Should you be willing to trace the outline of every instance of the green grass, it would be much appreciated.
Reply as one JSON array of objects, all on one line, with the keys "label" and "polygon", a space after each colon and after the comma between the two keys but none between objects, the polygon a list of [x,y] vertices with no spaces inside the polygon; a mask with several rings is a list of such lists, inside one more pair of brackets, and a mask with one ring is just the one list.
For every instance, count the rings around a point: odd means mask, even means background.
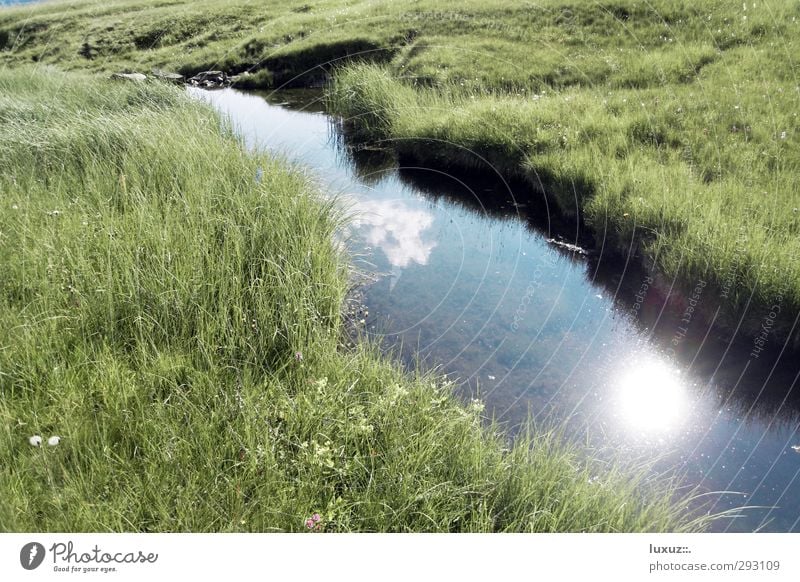
[{"label": "green grass", "polygon": [[720,324],[743,335],[757,331],[775,304],[782,312],[773,332],[785,340],[800,309],[800,166],[798,142],[800,2],[781,0],[707,0],[540,0],[536,2],[461,0],[403,2],[355,0],[293,2],[121,0],[97,1],[57,1],[0,11],[0,61],[54,63],[65,68],[99,71],[146,70],[153,66],[190,73],[209,68],[252,73],[239,79],[244,88],[316,83],[329,72],[337,72],[331,104],[368,139],[390,139],[396,148],[426,161],[460,165],[473,165],[476,151],[504,172],[522,175],[551,194],[562,214],[583,216],[603,248],[640,254],[687,288],[705,279],[721,300]]},{"label": "green grass", "polygon": [[[348,263],[332,238],[342,219],[332,202],[324,202],[301,173],[266,155],[250,154],[208,107],[168,85],[103,81],[94,76],[25,68],[0,71],[0,205],[0,531],[300,531],[309,515],[319,512],[323,531],[688,531],[704,528],[708,518],[693,519],[688,496],[673,480],[653,479],[648,466],[588,460],[582,448],[553,431],[530,433],[509,444],[498,428],[482,419],[479,403],[460,403],[450,385],[435,377],[405,374],[370,345],[343,350],[342,305],[348,285]],[[27,440],[33,434],[62,436],[59,446],[32,447]]]}]

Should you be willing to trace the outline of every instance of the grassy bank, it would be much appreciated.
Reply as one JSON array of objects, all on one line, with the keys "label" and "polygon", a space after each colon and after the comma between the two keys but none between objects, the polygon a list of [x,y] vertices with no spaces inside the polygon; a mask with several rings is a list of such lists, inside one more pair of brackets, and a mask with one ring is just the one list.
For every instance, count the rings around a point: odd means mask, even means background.
[{"label": "grassy bank", "polygon": [[785,340],[800,310],[800,264],[794,259],[800,251],[800,151],[797,147],[798,123],[796,110],[800,93],[791,79],[763,78],[758,86],[747,78],[768,65],[763,54],[735,70],[723,65],[709,66],[707,82],[671,88],[626,89],[572,88],[531,98],[518,95],[476,93],[447,86],[422,89],[376,65],[352,65],[340,71],[331,90],[331,104],[360,139],[374,140],[423,163],[454,167],[491,166],[503,175],[520,177],[548,195],[560,215],[582,217],[591,228],[598,248],[624,255],[636,254],[684,288],[705,280],[719,299],[703,309],[710,312],[720,304],[719,322],[744,336],[760,328],[769,313],[781,313],[772,332]]},{"label": "grassy bank", "polygon": [[[98,71],[145,70],[155,66],[190,73],[210,67],[251,74],[240,79],[246,87],[309,84],[338,69],[332,104],[370,139],[391,139],[395,148],[428,162],[470,166],[479,153],[504,172],[522,175],[551,194],[561,213],[584,216],[603,248],[640,253],[689,290],[702,278],[723,306],[719,322],[743,336],[756,332],[776,307],[780,314],[770,332],[786,338],[800,309],[800,265],[794,258],[800,250],[800,157],[798,139],[800,5],[795,2],[719,0],[697,3],[681,0],[544,0],[535,3],[465,0],[413,3],[332,0],[313,2],[160,2],[145,0],[94,1],[52,2],[0,12],[0,58],[10,63],[30,61]],[[372,63],[339,69],[354,59]]]},{"label": "grassy bank", "polygon": [[[339,219],[331,203],[323,202],[302,174],[267,156],[248,153],[211,110],[169,86],[104,81],[92,76],[26,69],[0,72],[0,193],[0,491],[0,531],[297,531],[313,513],[321,514],[316,531],[679,531],[702,528],[703,521],[689,521],[685,504],[671,482],[649,482],[645,468],[599,465],[553,433],[538,433],[509,445],[497,430],[482,423],[479,404],[462,405],[439,379],[407,376],[368,346],[343,351],[340,311],[347,285],[347,264],[332,241]],[[29,445],[31,435],[62,437],[57,447]]]}]

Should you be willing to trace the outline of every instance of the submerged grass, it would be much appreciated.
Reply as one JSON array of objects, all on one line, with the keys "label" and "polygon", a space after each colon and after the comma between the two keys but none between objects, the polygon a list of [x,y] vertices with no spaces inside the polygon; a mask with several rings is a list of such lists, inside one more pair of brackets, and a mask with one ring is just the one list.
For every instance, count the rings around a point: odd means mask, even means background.
[{"label": "submerged grass", "polygon": [[[652,480],[643,466],[600,465],[555,432],[531,433],[510,445],[497,427],[482,422],[479,404],[461,404],[448,384],[434,377],[407,375],[368,345],[343,351],[340,309],[347,289],[347,264],[332,240],[340,219],[332,203],[321,200],[302,174],[263,154],[250,154],[208,107],[167,86],[98,81],[96,77],[25,69],[0,72],[0,205],[0,526],[1,531],[297,531],[314,512],[321,515],[316,531],[679,531],[701,529],[708,521],[691,519],[690,499],[672,481]],[[62,437],[58,446],[32,447],[27,439],[34,435]]]}]

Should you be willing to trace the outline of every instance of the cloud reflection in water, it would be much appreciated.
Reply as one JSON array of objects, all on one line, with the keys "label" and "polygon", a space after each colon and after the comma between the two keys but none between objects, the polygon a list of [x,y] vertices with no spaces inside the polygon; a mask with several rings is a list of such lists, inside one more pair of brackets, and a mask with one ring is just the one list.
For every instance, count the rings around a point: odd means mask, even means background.
[{"label": "cloud reflection in water", "polygon": [[403,200],[358,200],[356,204],[357,216],[353,223],[354,227],[365,229],[364,238],[367,244],[380,249],[385,255],[392,269],[394,283],[399,276],[400,271],[412,264],[426,265],[437,242],[432,240],[425,240],[424,234],[433,225],[434,219],[432,212],[421,209],[410,208]]}]

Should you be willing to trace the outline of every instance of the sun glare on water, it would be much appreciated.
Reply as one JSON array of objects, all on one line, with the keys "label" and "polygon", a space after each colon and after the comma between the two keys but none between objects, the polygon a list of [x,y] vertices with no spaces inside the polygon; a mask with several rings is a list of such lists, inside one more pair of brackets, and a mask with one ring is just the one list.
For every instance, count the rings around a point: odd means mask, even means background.
[{"label": "sun glare on water", "polygon": [[661,362],[652,360],[637,363],[626,369],[616,381],[615,385],[618,404],[617,410],[625,424],[632,428],[648,432],[662,432],[674,430],[681,426],[688,416],[690,407],[688,395],[678,371]]}]

